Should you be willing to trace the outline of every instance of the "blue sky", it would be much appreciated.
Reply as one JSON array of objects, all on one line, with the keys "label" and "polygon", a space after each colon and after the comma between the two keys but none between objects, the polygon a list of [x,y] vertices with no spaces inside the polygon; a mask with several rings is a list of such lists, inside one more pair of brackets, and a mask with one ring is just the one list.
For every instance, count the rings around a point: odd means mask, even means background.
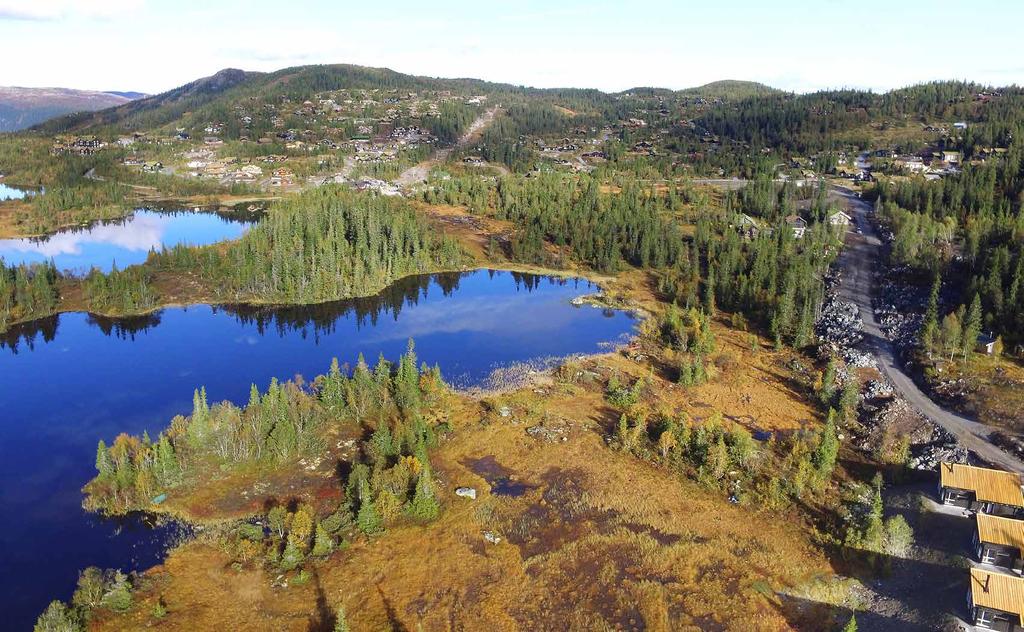
[{"label": "blue sky", "polygon": [[543,87],[591,87],[612,91],[640,85],[681,88],[721,79],[751,79],[796,92],[838,87],[888,89],[934,79],[970,79],[999,85],[1024,83],[1024,2],[1017,0],[842,1],[734,0],[615,2],[606,0],[522,1],[513,2],[380,0],[373,2],[290,0],[201,0],[0,0],[0,85],[45,86],[159,92],[227,67],[262,71],[309,63],[354,63],[425,75],[470,77]]}]

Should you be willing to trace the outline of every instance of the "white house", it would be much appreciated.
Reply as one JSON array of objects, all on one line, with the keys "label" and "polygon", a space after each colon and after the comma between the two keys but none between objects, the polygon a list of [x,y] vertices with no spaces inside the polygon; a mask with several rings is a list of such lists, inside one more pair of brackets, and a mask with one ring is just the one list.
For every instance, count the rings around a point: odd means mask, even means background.
[{"label": "white house", "polygon": [[848,226],[852,221],[852,217],[841,210],[838,210],[828,216],[828,221],[831,226]]}]

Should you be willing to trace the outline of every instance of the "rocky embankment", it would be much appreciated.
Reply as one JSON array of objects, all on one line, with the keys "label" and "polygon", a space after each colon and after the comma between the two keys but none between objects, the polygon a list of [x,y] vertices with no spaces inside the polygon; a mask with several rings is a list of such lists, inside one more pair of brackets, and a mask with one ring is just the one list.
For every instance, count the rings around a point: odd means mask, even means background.
[{"label": "rocky embankment", "polygon": [[[841,279],[837,271],[826,278],[826,297],[816,325],[820,354],[842,358],[847,373],[861,369],[874,374],[864,385],[861,392],[857,423],[847,428],[857,448],[874,455],[888,455],[898,451],[893,447],[905,445],[908,451],[907,464],[911,469],[936,470],[941,461],[967,462],[968,454],[952,435],[913,409],[897,392],[885,376],[879,371],[874,357],[858,347],[863,339],[863,323],[856,304],[841,299],[837,290]],[[888,301],[889,294],[883,293],[882,310],[878,313],[887,335],[906,338],[918,329],[914,316],[904,317],[904,306],[894,300]]]},{"label": "rocky embankment", "polygon": [[[873,300],[874,311],[884,334],[892,343],[898,356],[905,362],[914,367],[915,381],[932,399],[941,405],[970,416],[977,416],[977,412],[969,403],[972,386],[965,380],[952,377],[943,377],[940,371],[925,378],[921,368],[914,359],[914,353],[918,347],[918,336],[927,307],[929,288],[922,285],[908,266],[894,265],[881,266],[875,277],[876,295]],[[878,230],[887,244],[892,242],[892,234],[879,224]],[[940,313],[946,312],[940,297]]]},{"label": "rocky embankment", "polygon": [[886,336],[893,344],[900,356],[917,346],[917,333],[920,329],[927,302],[927,298],[920,288],[904,282],[905,270],[891,269],[888,273],[876,276],[875,285],[878,290],[873,305],[877,320]]}]

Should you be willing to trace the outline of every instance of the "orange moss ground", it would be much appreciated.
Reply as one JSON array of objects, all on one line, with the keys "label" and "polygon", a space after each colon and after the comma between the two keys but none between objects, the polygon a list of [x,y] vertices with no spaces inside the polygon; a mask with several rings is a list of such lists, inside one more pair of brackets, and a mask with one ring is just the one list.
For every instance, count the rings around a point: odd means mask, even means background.
[{"label": "orange moss ground", "polygon": [[464,208],[459,206],[413,202],[414,206],[426,219],[439,228],[446,234],[458,240],[475,261],[487,261],[486,248],[490,238],[505,239],[515,232],[513,223],[474,215]]},{"label": "orange moss ground", "polygon": [[16,221],[18,216],[29,209],[29,204],[23,201],[20,200],[16,201],[8,201],[0,202],[0,238],[12,238],[20,235],[20,229]]},{"label": "orange moss ground", "polygon": [[[455,432],[433,455],[444,508],[441,518],[428,526],[402,525],[371,541],[362,541],[309,566],[310,581],[294,586],[294,573],[285,577],[246,565],[239,567],[223,549],[201,542],[187,543],[146,574],[131,612],[121,616],[98,613],[93,630],[133,630],[151,626],[166,630],[228,629],[293,630],[327,629],[334,610],[344,606],[353,629],[494,630],[547,629],[603,630],[783,630],[793,628],[774,594],[830,571],[824,556],[811,545],[811,531],[799,514],[779,514],[729,504],[725,498],[658,466],[608,448],[603,437],[616,418],[597,388],[559,382],[548,388],[527,388],[482,402],[459,396],[452,409]],[[763,350],[734,379],[690,390],[674,388],[654,377],[664,405],[694,406],[714,401],[728,414],[750,414],[762,427],[791,428],[812,415],[804,402],[786,388],[760,387],[759,375],[785,358]],[[620,355],[605,355],[583,362],[580,370],[644,374],[648,369]],[[508,475],[523,493],[519,497],[496,494],[494,473]],[[539,424],[563,431],[551,441],[532,436],[525,430]],[[470,485],[479,491],[476,501],[454,496],[453,489]],[[160,598],[170,612],[162,620],[153,620],[152,609]],[[719,348],[730,349],[732,336],[720,330]],[[508,418],[495,414],[493,403],[510,407]],[[502,538],[496,545],[484,540],[485,531]],[[752,402],[734,402],[748,388]]]}]

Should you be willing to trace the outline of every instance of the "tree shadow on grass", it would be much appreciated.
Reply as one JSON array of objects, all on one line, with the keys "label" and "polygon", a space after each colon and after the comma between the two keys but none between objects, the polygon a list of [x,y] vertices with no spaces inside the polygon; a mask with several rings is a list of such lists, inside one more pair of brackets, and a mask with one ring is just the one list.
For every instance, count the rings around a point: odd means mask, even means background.
[{"label": "tree shadow on grass", "polygon": [[315,610],[310,619],[307,628],[307,632],[333,632],[337,621],[337,616],[329,605],[321,584],[318,571],[312,570],[312,581],[316,596]]},{"label": "tree shadow on grass", "polygon": [[391,630],[395,632],[408,632],[408,629],[400,620],[393,604],[384,593],[380,585],[378,583],[376,588],[384,606]]}]

